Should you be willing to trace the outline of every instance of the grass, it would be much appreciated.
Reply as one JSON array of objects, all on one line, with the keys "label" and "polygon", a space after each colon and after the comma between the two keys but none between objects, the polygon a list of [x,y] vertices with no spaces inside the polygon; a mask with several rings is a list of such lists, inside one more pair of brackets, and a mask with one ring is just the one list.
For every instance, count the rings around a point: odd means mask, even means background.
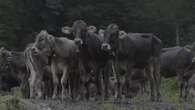
[{"label": "grass", "polygon": [[0,110],[21,110],[22,108],[19,103],[20,103],[20,98],[22,98],[22,93],[19,87],[15,87],[14,89],[13,87],[10,93],[4,93],[7,94],[11,94],[9,95],[0,95]]},{"label": "grass", "polygon": [[19,105],[19,99],[15,97],[10,95],[5,95],[7,96],[0,96],[0,110],[21,110],[21,107]]},{"label": "grass", "polygon": [[166,100],[174,103],[178,103],[179,101],[179,88],[177,82],[175,78],[171,78],[167,79],[163,79],[161,85],[161,91],[162,97]]},{"label": "grass", "polygon": [[[167,102],[169,105],[169,103],[174,105],[174,106],[173,110],[184,110],[185,106],[188,106],[186,107],[191,108],[190,110],[195,110],[195,105],[191,104],[181,104],[179,101],[179,88],[177,83],[176,78],[170,78],[166,79],[162,79],[161,85],[160,89],[161,89],[162,100]],[[127,105],[130,107],[121,106],[115,107],[115,105],[111,104],[103,104],[100,110],[155,110],[154,106],[152,105],[154,104],[149,101],[149,96],[144,96],[144,98],[145,102],[144,100],[144,105],[142,106],[138,105],[140,104]],[[139,96],[134,97],[131,101],[133,103],[139,102],[143,97]],[[159,110],[163,110],[166,108],[159,108]],[[167,110],[169,110],[168,108]],[[186,109],[188,110],[190,109]]]},{"label": "grass", "polygon": [[[163,100],[174,105],[174,109],[171,109],[171,110],[182,110],[184,109],[182,108],[186,106],[183,103],[182,105],[179,101],[178,95],[179,97],[179,91],[176,79],[175,78],[172,78],[168,79],[163,79],[161,85],[161,92]],[[28,108],[31,106],[31,103],[27,101],[22,99],[22,95],[21,91],[19,87],[17,87],[12,89],[11,95],[0,95],[0,110],[27,110],[26,108],[24,109],[24,106]],[[149,100],[149,96],[144,97],[145,103],[144,101],[143,105],[137,104],[143,97],[137,96],[131,100],[131,104],[121,104],[105,103],[98,105],[98,109],[96,110],[156,110],[156,108],[154,106],[155,103],[150,102]],[[187,107],[193,108],[191,109],[186,109],[189,110],[195,110],[195,105],[191,104],[186,105]],[[164,109],[160,108],[159,110],[164,110]],[[165,110],[170,110],[169,108]]]}]

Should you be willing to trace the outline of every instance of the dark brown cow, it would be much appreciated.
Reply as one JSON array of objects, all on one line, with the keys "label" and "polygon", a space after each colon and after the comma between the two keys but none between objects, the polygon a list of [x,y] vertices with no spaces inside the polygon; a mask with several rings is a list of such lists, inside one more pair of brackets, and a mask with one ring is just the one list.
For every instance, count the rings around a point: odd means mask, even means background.
[{"label": "dark brown cow", "polygon": [[[193,56],[191,52],[182,47],[176,46],[178,47],[163,48],[162,51],[163,53],[161,55],[161,73],[163,77],[172,77],[177,76],[180,89],[180,98],[185,99],[187,94],[186,95],[186,91],[185,87],[186,88],[188,84],[188,81],[192,74],[191,75],[192,62]],[[184,96],[183,94],[184,92]]]},{"label": "dark brown cow", "polygon": [[1,48],[0,54],[1,58],[3,58],[8,67],[11,71],[11,73],[14,78],[14,79],[18,81],[20,86],[21,86],[21,88],[23,95],[25,98],[29,97],[29,91],[28,78],[29,74],[27,72],[24,59],[24,54],[23,52],[9,51],[4,48]]},{"label": "dark brown cow", "polygon": [[[80,74],[86,74],[81,76],[85,76],[87,77],[83,78],[82,77],[84,85],[86,85],[86,89],[88,90],[89,82],[90,77],[94,75],[96,80],[96,84],[98,92],[98,96],[102,96],[103,93],[101,92],[103,89],[101,85],[101,81],[100,77],[102,72],[105,86],[105,98],[109,97],[108,96],[108,78],[107,69],[104,67],[107,65],[108,61],[108,57],[110,57],[107,52],[102,51],[101,48],[102,41],[99,39],[99,35],[93,32],[89,32],[88,29],[89,29],[86,23],[82,20],[77,20],[73,23],[72,27],[65,31],[68,31],[68,33],[73,33],[75,43],[79,46],[79,54],[80,62],[81,62],[83,66],[84,72]],[[89,96],[88,92],[87,94],[87,98]]]},{"label": "dark brown cow", "polygon": [[[125,76],[127,83],[127,89],[129,84],[130,86],[130,82],[128,82],[131,78],[132,73],[131,75],[132,68],[146,68],[146,72],[150,82],[151,90],[151,99],[155,101],[155,96],[157,101],[158,100],[160,96],[160,89],[159,91],[160,83],[160,60],[161,44],[161,40],[156,37],[156,36],[152,34],[142,33],[130,33],[124,37],[120,38],[119,37],[119,27],[115,24],[110,24],[105,31],[104,36],[104,42],[102,45],[102,49],[108,52],[111,52],[115,54],[115,63],[117,70],[117,74],[125,75]],[[121,85],[119,85],[119,98],[121,95],[122,90]]]}]

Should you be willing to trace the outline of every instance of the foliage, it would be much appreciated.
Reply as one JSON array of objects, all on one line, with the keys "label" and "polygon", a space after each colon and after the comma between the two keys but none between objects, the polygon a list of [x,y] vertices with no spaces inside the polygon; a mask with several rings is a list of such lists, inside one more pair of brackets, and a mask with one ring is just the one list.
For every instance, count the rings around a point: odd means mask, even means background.
[{"label": "foliage", "polygon": [[60,29],[62,25],[71,25],[73,21],[77,19],[81,19],[85,20],[89,24],[98,26],[100,28],[104,28],[110,23],[117,23],[120,27],[120,28],[129,32],[149,32],[154,33],[162,39],[165,47],[175,45],[175,41],[177,33],[180,37],[180,44],[184,45],[188,43],[192,43],[195,39],[195,31],[194,27],[195,23],[195,17],[193,13],[195,13],[195,5],[194,0],[135,0],[87,0],[83,1],[79,0],[18,0],[0,0],[0,46],[5,46],[10,48],[19,50],[23,50],[27,43],[32,42],[34,35],[42,29],[47,29],[51,33],[57,36],[63,35],[61,34]]}]

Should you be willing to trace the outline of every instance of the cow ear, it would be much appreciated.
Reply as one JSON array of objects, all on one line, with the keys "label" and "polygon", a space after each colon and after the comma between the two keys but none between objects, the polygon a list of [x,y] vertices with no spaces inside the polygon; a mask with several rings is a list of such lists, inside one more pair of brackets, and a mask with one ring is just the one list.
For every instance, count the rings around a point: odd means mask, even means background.
[{"label": "cow ear", "polygon": [[104,36],[105,30],[102,29],[101,28],[98,32],[99,37],[102,42],[104,38]]},{"label": "cow ear", "polygon": [[125,31],[121,30],[120,32],[119,30],[119,39],[122,39],[126,37],[127,33]]},{"label": "cow ear", "polygon": [[67,26],[63,27],[62,26],[61,31],[66,34],[71,34],[72,32],[72,28]]},{"label": "cow ear", "polygon": [[45,30],[41,30],[41,32],[37,35],[43,36],[47,36],[48,32]]},{"label": "cow ear", "polygon": [[103,29],[99,29],[98,34],[101,35],[103,34],[104,35],[105,30]]},{"label": "cow ear", "polygon": [[41,39],[45,38],[48,34],[49,33],[45,30],[42,30],[36,35],[35,42],[37,42]]},{"label": "cow ear", "polygon": [[5,50],[5,47],[1,47],[0,50],[0,51]]},{"label": "cow ear", "polygon": [[55,37],[49,34],[48,33],[47,39],[51,46],[53,46],[53,45],[55,41]]},{"label": "cow ear", "polygon": [[91,25],[92,26],[88,26],[87,29],[88,32],[94,33],[98,30],[97,29],[96,27]]}]

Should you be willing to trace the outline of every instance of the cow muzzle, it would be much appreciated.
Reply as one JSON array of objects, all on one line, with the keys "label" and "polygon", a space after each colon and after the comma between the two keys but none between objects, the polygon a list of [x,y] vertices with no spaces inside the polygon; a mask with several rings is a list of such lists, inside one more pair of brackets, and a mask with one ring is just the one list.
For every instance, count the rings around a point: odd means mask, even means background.
[{"label": "cow muzzle", "polygon": [[103,43],[101,47],[102,49],[102,50],[106,51],[110,51],[111,49],[111,48],[110,44],[106,43]]},{"label": "cow muzzle", "polygon": [[82,45],[83,43],[83,42],[80,38],[76,38],[74,41],[76,45]]},{"label": "cow muzzle", "polygon": [[32,53],[36,55],[37,53],[38,55],[39,51],[36,47],[32,47],[31,49]]}]

